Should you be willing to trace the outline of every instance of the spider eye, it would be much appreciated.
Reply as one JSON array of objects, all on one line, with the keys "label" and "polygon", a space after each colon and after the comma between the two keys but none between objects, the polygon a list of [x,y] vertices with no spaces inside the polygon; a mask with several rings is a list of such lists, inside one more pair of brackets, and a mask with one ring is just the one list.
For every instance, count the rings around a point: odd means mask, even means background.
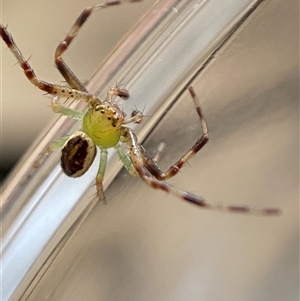
[{"label": "spider eye", "polygon": [[62,149],[61,158],[61,166],[63,171],[67,176],[75,178],[79,177],[85,173],[89,168],[93,162],[96,154],[96,147],[93,141],[89,136],[82,132],[78,131],[73,134],[69,138],[65,143]]}]

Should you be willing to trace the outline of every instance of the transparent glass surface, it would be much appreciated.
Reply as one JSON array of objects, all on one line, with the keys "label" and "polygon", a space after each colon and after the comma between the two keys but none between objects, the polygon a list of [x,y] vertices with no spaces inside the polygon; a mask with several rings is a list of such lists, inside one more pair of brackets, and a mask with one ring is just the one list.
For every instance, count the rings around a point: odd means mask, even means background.
[{"label": "transparent glass surface", "polygon": [[69,179],[61,172],[58,163],[58,153],[54,153],[24,186],[18,185],[33,159],[51,139],[78,128],[78,124],[59,119],[13,173],[4,189],[3,216],[2,260],[4,300],[151,300],[297,300],[299,296],[299,215],[299,111],[298,10],[298,1],[281,2],[273,1],[160,1],[143,19],[103,64],[88,84],[88,90],[103,97],[107,88],[117,81],[125,84],[131,95],[131,101],[123,103],[124,110],[130,112],[135,105],[140,109],[145,108],[145,121],[134,129],[147,150],[154,155],[160,142],[166,145],[158,161],[163,168],[169,168],[200,136],[200,126],[189,95],[184,88],[188,85],[193,85],[200,99],[209,127],[211,141],[177,176],[169,181],[173,185],[203,196],[210,201],[282,208],[283,216],[273,218],[211,212],[195,207],[161,191],[156,191],[144,184],[140,179],[131,177],[122,167],[115,154],[111,152],[105,180],[107,205],[95,201],[93,183],[97,168],[97,160],[88,173],[77,180]]}]

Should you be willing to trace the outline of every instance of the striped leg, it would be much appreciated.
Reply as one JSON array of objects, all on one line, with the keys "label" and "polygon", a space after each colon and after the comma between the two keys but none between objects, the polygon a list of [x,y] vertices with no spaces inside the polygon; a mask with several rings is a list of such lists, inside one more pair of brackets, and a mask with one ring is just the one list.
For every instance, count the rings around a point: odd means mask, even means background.
[{"label": "striped leg", "polygon": [[70,98],[76,100],[81,100],[86,102],[92,104],[96,102],[100,102],[95,96],[89,93],[81,91],[60,85],[51,84],[51,83],[38,79],[35,74],[33,70],[27,60],[23,56],[20,50],[15,43],[11,35],[4,26],[0,23],[0,34],[2,38],[8,47],[15,56],[24,72],[25,75],[31,83],[40,89],[52,95],[57,96],[61,98]]},{"label": "striped leg", "polygon": [[190,149],[185,155],[184,155],[173,165],[164,173],[159,167],[156,163],[147,153],[145,149],[141,145],[141,154],[145,165],[152,175],[159,180],[165,180],[170,178],[176,175],[179,171],[188,161],[190,159],[209,141],[208,129],[199,101],[195,92],[193,88],[189,86],[189,91],[193,99],[196,111],[199,117],[203,133],[202,135]]},{"label": "striped leg", "polygon": [[276,208],[265,208],[259,209],[251,208],[245,205],[230,205],[219,203],[215,203],[207,202],[204,198],[195,195],[183,190],[178,189],[165,182],[158,179],[152,177],[152,175],[148,169],[144,164],[143,156],[140,145],[137,140],[136,136],[132,130],[124,127],[122,133],[123,136],[127,143],[129,147],[129,155],[132,163],[137,172],[142,179],[150,186],[155,189],[160,189],[167,192],[172,194],[183,200],[187,201],[203,208],[210,209],[218,211],[224,211],[242,213],[252,214],[257,215],[279,215],[281,212],[281,210]]},{"label": "striped leg", "polygon": [[[118,1],[112,0],[114,1],[109,1],[89,7],[83,10],[79,17],[78,17],[76,21],[63,41],[57,46],[55,53],[55,64],[62,75],[70,86],[71,87],[78,90],[88,92],[84,86],[72,71],[67,65],[63,59],[62,56],[78,33],[80,29],[94,11],[101,9],[107,8],[113,6],[122,4],[125,1]],[[139,1],[130,0],[126,2],[137,2]]]}]

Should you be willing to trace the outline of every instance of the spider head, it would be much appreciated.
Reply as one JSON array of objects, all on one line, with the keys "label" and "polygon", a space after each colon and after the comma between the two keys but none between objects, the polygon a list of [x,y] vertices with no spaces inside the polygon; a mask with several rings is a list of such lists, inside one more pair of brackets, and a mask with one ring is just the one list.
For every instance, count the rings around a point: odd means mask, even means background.
[{"label": "spider head", "polygon": [[102,103],[97,103],[85,113],[83,120],[83,130],[94,142],[97,145],[101,148],[109,148],[115,146],[118,142],[120,138],[121,131],[121,127],[125,117],[125,113],[115,104],[108,102]]}]

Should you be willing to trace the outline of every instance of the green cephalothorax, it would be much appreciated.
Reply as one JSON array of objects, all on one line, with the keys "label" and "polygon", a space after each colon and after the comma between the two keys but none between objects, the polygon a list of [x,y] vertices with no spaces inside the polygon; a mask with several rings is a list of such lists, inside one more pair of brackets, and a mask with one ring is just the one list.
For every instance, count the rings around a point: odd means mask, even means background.
[{"label": "green cephalothorax", "polygon": [[121,133],[121,126],[124,120],[125,115],[123,111],[116,105],[108,102],[103,102],[105,103],[98,104],[88,110],[84,115],[82,123],[83,131],[93,140],[95,144],[101,148],[105,149],[113,147],[119,142]]}]

